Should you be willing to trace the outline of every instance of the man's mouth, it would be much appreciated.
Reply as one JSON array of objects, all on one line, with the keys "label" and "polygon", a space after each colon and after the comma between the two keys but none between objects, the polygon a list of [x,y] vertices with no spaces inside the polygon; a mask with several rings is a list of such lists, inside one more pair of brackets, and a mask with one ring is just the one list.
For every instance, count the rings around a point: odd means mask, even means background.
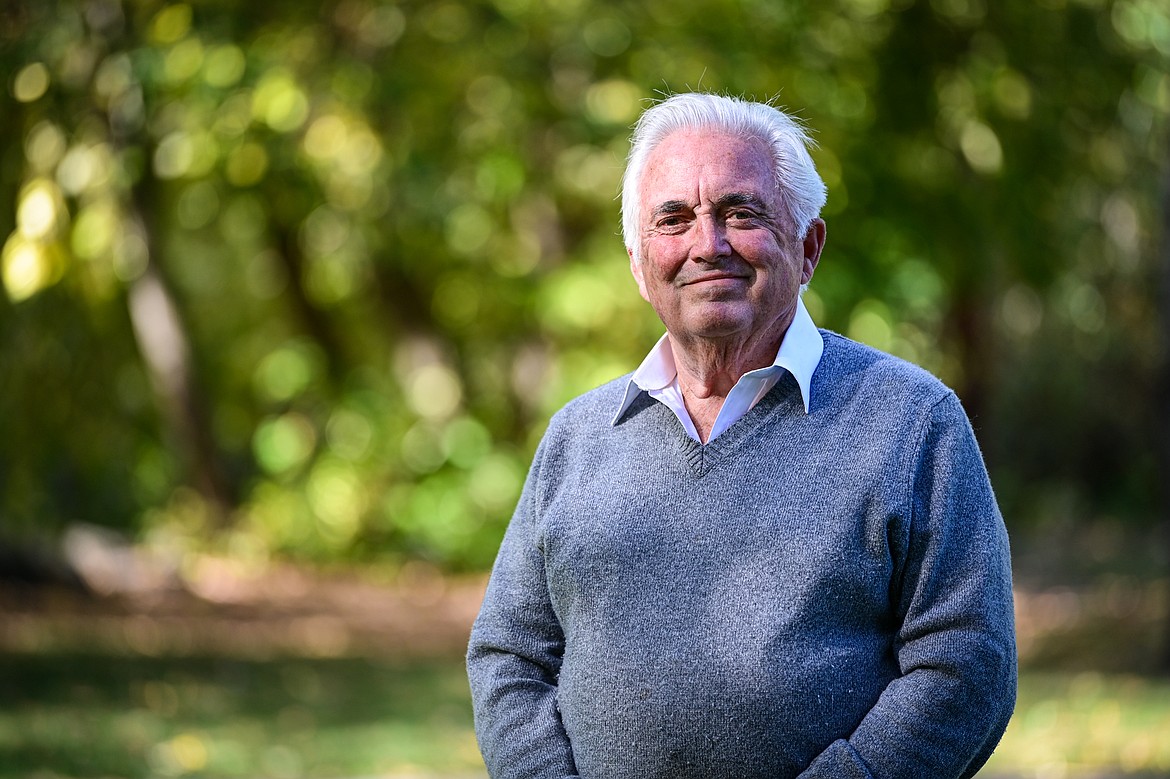
[{"label": "man's mouth", "polygon": [[713,282],[726,281],[743,281],[746,277],[742,275],[726,272],[720,272],[718,273],[708,273],[685,280],[681,285],[684,286]]}]

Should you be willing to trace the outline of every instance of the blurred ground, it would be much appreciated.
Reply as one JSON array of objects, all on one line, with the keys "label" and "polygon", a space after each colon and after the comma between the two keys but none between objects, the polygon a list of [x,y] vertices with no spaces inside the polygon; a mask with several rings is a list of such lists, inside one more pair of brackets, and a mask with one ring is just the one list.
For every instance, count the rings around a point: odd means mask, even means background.
[{"label": "blurred ground", "polygon": [[194,655],[260,659],[282,656],[329,657],[376,657],[408,661],[461,655],[483,592],[484,577],[446,578],[424,565],[405,569],[392,581],[380,582],[351,573],[326,574],[283,565],[247,573],[230,561],[205,558],[184,581],[157,588],[95,593],[66,588],[24,587],[0,589],[0,652],[83,649],[154,656]]},{"label": "blurred ground", "polygon": [[[486,582],[482,577],[447,579],[424,569],[417,576],[379,583],[351,574],[322,575],[284,566],[247,576],[230,573],[231,563],[209,560],[203,564],[216,572],[190,581],[191,587],[94,595],[67,589],[18,587],[0,590],[0,651],[19,652],[84,648],[146,655],[215,655],[251,659],[279,656],[332,657],[380,657],[407,660],[461,655]],[[1151,672],[1166,630],[1160,620],[1167,610],[1167,580],[1146,581],[1112,577],[1079,588],[1065,584],[1031,589],[1024,583],[1016,591],[1019,645],[1023,667]]]},{"label": "blurred ground", "polygon": [[[0,584],[0,677],[7,679],[8,721],[0,716],[0,752],[29,766],[56,766],[33,774],[0,771],[0,776],[88,776],[89,744],[107,733],[110,756],[100,775],[180,776],[212,770],[226,776],[273,775],[477,778],[461,656],[486,582],[485,576],[449,577],[424,564],[410,564],[392,574],[378,569],[319,571],[288,565],[253,566],[212,556],[186,557],[180,563],[144,548],[121,545],[100,534],[80,534],[69,541],[75,582]],[[1015,557],[1017,614],[1022,676],[1018,714],[982,779],[1170,779],[1170,680],[1157,674],[1170,608],[1170,581],[1159,536],[1137,537],[1106,526],[1065,532],[1051,528],[1019,541]],[[60,739],[63,718],[77,721],[78,745]]]},{"label": "blurred ground", "polygon": [[[180,565],[149,549],[122,545],[98,532],[81,530],[67,537],[68,562],[79,573],[84,587],[0,586],[0,650],[26,652],[42,649],[99,648],[148,655],[218,655],[256,659],[272,656],[418,658],[461,656],[486,582],[486,576],[450,577],[423,563],[411,563],[391,574],[376,569],[325,572],[287,565],[254,566],[209,556],[188,557]],[[1166,544],[1158,533],[1139,534],[1109,525],[1085,528],[1078,525],[1019,534],[1014,554],[1018,642],[1022,668],[1145,673],[1157,672],[1170,635],[1164,619],[1170,614],[1170,577]]]},{"label": "blurred ground", "polygon": [[[82,648],[147,655],[216,655],[252,659],[277,656],[419,658],[453,657],[462,653],[487,580],[481,576],[450,578],[424,566],[408,568],[393,580],[379,581],[353,573],[317,573],[284,565],[247,573],[229,561],[206,558],[181,585],[90,594],[76,589],[21,586],[0,589],[0,651],[30,652]],[[1167,631],[1161,620],[1167,612],[1168,580],[1112,574],[1078,584],[1023,579],[1017,584],[1016,601],[1021,666],[1027,667],[1152,672]]]}]

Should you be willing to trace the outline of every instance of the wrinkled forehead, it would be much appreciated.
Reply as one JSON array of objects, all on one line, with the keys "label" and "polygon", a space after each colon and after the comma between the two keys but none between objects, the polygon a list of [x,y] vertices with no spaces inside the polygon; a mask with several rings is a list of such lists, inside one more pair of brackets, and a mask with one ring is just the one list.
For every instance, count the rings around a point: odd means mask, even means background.
[{"label": "wrinkled forehead", "polygon": [[762,139],[716,130],[679,130],[668,135],[649,153],[639,184],[639,198],[642,206],[652,208],[664,200],[681,200],[697,204],[701,200],[734,192],[751,193],[766,201],[774,201],[779,194],[769,147]]}]

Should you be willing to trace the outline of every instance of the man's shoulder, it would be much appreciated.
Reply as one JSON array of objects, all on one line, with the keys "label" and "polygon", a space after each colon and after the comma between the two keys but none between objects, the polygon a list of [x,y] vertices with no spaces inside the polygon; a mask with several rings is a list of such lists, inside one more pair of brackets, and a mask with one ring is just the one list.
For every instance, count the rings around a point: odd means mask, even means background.
[{"label": "man's shoulder", "polygon": [[890,400],[902,399],[911,402],[932,404],[954,393],[943,381],[925,369],[906,360],[848,338],[832,331],[821,329],[825,350],[813,381],[820,379],[830,386],[855,391],[865,390]]},{"label": "man's shoulder", "polygon": [[579,457],[587,457],[611,426],[614,417],[622,402],[631,374],[626,374],[573,398],[552,415],[542,435],[534,463],[554,474],[558,472],[557,462],[563,466],[564,461]]},{"label": "man's shoulder", "polygon": [[600,423],[609,425],[621,404],[632,374],[627,373],[575,397],[559,409],[552,417],[549,424],[549,430],[594,425]]}]

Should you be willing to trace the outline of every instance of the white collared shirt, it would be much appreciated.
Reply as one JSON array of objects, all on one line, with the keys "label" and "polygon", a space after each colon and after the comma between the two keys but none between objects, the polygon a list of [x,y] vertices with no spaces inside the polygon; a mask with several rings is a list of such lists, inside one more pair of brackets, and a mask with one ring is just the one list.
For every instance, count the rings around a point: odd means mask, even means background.
[{"label": "white collared shirt", "polygon": [[[773,364],[744,374],[733,387],[724,401],[713,426],[708,441],[712,441],[730,427],[752,408],[780,379],[782,370],[787,370],[797,380],[806,414],[810,408],[812,376],[823,354],[824,342],[802,301],[798,298],[795,316],[784,336]],[[645,391],[653,398],[665,404],[674,412],[690,437],[700,443],[700,438],[683,400],[673,353],[668,334],[664,334],[630,378],[621,405],[611,423],[616,425],[640,392]]]}]

